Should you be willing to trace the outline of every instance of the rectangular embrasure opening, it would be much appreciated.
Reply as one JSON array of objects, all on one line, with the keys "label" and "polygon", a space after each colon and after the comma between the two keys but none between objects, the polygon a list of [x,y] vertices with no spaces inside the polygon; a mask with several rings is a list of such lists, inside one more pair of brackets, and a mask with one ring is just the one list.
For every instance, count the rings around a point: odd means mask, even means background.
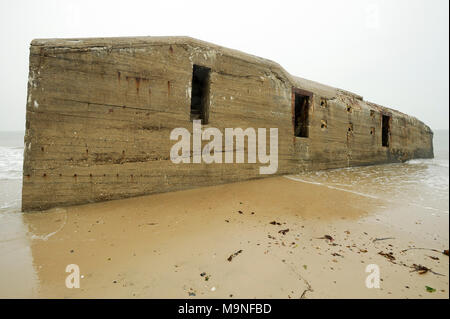
[{"label": "rectangular embrasure opening", "polygon": [[210,79],[210,68],[205,67],[197,65],[193,65],[192,85],[191,96],[191,110],[190,114],[191,120],[201,120],[203,124],[207,124],[209,116],[209,101]]},{"label": "rectangular embrasure opening", "polygon": [[308,125],[309,115],[310,95],[300,93],[298,89],[294,91],[294,96],[295,100],[294,105],[294,128],[295,136],[307,138],[309,135]]},{"label": "rectangular embrasure opening", "polygon": [[382,115],[382,146],[387,147],[389,147],[390,125],[390,119],[391,117],[387,115]]}]

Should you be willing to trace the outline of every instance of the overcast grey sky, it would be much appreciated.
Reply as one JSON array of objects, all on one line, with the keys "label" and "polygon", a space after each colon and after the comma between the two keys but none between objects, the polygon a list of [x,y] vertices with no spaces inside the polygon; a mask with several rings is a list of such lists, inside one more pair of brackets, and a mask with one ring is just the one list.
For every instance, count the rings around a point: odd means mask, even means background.
[{"label": "overcast grey sky", "polygon": [[24,130],[28,65],[29,42],[34,38],[169,35],[186,35],[256,55],[276,61],[292,74],[358,93],[366,100],[394,108],[417,117],[434,129],[449,129],[449,0],[355,0],[283,1],[279,0],[237,1],[228,0],[216,1],[152,1],[114,0],[96,1],[42,0],[38,1],[0,0],[0,33],[1,49],[0,56],[2,76],[0,88],[0,130]]}]

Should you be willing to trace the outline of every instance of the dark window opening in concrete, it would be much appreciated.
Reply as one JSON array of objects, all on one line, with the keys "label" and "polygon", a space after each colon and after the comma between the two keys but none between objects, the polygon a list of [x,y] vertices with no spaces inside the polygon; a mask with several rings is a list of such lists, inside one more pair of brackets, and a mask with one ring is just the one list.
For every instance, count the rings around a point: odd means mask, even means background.
[{"label": "dark window opening in concrete", "polygon": [[209,101],[210,79],[210,68],[205,67],[197,65],[194,65],[193,68],[192,84],[191,97],[191,120],[201,120],[203,124],[207,124],[209,119]]},{"label": "dark window opening in concrete", "polygon": [[391,117],[387,115],[382,115],[382,146],[385,147],[389,147],[390,128],[390,119]]},{"label": "dark window opening in concrete", "polygon": [[310,96],[300,93],[296,91],[294,94],[295,95],[294,116],[294,126],[295,136],[307,138],[309,135],[308,125],[309,117],[309,112]]}]

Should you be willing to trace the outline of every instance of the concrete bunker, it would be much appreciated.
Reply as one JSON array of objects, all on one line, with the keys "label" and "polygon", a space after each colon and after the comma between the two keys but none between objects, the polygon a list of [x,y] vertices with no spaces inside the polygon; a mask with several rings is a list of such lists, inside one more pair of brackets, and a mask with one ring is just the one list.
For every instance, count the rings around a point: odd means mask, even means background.
[{"label": "concrete bunker", "polygon": [[[188,163],[178,164],[171,161],[170,150],[173,144],[169,134],[176,128],[192,128],[194,118],[221,132],[228,128],[278,129],[278,167],[276,174],[294,174],[307,170],[325,169],[403,161],[412,158],[433,157],[432,130],[419,120],[395,110],[365,100],[360,95],[292,75],[275,62],[187,37],[136,37],[129,38],[59,39],[33,40],[30,47],[30,60],[23,173],[22,210],[26,211],[93,202],[242,181],[268,176],[259,172],[260,163],[194,163],[195,152],[187,153]],[[266,152],[270,149],[271,139],[266,137]],[[384,140],[380,142],[384,124]]]}]

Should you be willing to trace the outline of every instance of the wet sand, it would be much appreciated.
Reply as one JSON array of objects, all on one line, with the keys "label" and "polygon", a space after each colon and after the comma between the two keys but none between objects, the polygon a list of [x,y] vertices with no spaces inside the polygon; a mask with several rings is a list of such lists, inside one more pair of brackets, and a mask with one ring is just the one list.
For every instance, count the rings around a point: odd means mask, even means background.
[{"label": "wet sand", "polygon": [[[448,256],[436,251],[417,249],[402,251],[411,247],[430,248],[441,251],[449,247],[449,216],[444,213],[431,214],[418,207],[406,203],[396,204],[350,192],[302,182],[284,177],[265,179],[72,207],[54,209],[46,212],[10,215],[0,242],[1,260],[0,297],[65,298],[449,298],[449,267]],[[68,289],[65,285],[67,264],[78,264],[82,276],[80,289]],[[379,289],[368,289],[365,284],[368,274],[365,270],[368,264],[377,264],[380,268],[381,281]],[[432,269],[436,274],[429,272],[421,274],[408,267],[419,264]],[[378,253],[392,253],[392,260]],[[435,292],[427,292],[426,286],[434,288]],[[325,235],[331,236],[333,240],[325,239]]]}]

